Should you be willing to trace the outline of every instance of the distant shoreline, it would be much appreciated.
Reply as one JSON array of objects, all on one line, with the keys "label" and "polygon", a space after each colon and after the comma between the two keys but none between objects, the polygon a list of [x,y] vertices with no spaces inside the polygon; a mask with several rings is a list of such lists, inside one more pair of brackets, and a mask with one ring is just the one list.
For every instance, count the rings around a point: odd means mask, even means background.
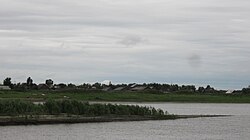
[{"label": "distant shoreline", "polygon": [[209,94],[187,93],[163,93],[131,92],[113,92],[95,91],[89,92],[91,91],[33,91],[29,91],[24,92],[12,91],[0,91],[0,100],[17,99],[31,101],[35,102],[44,101],[48,99],[59,100],[70,99],[68,100],[88,101],[88,102],[92,101],[103,102],[165,102],[188,103],[250,103],[250,95],[236,94]]},{"label": "distant shoreline", "polygon": [[0,126],[19,125],[32,125],[53,124],[64,124],[85,123],[91,123],[112,122],[118,122],[139,121],[160,120],[166,120],[185,119],[191,118],[210,117],[222,117],[231,116],[229,115],[175,115],[155,116],[147,116],[127,115],[99,116],[92,116],[90,117],[73,115],[69,116],[63,115],[38,115],[36,116],[21,116],[23,117],[17,116],[0,116]]}]

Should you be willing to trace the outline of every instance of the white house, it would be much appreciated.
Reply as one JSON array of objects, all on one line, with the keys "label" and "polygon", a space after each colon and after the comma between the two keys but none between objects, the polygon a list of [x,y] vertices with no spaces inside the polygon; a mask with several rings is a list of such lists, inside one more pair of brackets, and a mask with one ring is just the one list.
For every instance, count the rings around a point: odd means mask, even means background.
[{"label": "white house", "polygon": [[233,90],[230,90],[226,91],[226,94],[231,94],[235,91]]},{"label": "white house", "polygon": [[0,90],[10,90],[12,89],[8,86],[0,85]]}]

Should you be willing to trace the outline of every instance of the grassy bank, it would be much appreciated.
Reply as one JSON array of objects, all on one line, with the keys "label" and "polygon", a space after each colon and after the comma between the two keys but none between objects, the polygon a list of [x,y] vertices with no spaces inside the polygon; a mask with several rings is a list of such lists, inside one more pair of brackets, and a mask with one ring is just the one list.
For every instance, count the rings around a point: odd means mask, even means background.
[{"label": "grassy bank", "polygon": [[36,101],[44,101],[47,99],[71,99],[85,101],[115,101],[138,102],[177,102],[200,103],[250,103],[250,96],[248,95],[236,95],[214,94],[205,94],[183,93],[170,93],[166,94],[160,93],[154,93],[132,92],[113,92],[91,91],[28,91],[24,92],[10,91],[0,91],[0,99],[18,99]]},{"label": "grassy bank", "polygon": [[125,121],[134,121],[157,120],[182,119],[190,118],[205,117],[220,117],[224,115],[172,115],[164,112],[160,109],[156,109],[152,107],[146,107],[135,105],[128,105],[106,104],[90,104],[86,102],[79,101],[73,100],[51,100],[51,99],[41,104],[35,104],[29,101],[19,100],[0,100],[0,125],[17,125],[40,124],[47,124],[70,123],[79,123],[102,122]]},{"label": "grassy bank", "polygon": [[58,115],[62,114],[73,115],[94,116],[111,115],[129,115],[150,116],[164,116],[164,112],[160,109],[156,109],[152,107],[146,107],[135,105],[128,105],[106,104],[90,104],[87,102],[82,102],[74,100],[60,100],[56,101],[51,99],[41,104],[35,104],[31,102],[27,101],[17,100],[0,100],[0,115],[3,116],[14,116],[41,115]]},{"label": "grassy bank", "polygon": [[148,116],[128,115],[114,115],[90,117],[75,115],[71,115],[71,116],[60,114],[62,115],[38,115],[32,116],[34,115],[20,116],[0,116],[0,126],[11,125],[28,125],[32,124],[33,125],[48,124],[77,123],[88,123],[107,122],[111,122],[136,121],[159,120],[165,120],[186,119],[190,118],[211,117],[226,117],[230,115],[173,115],[155,116]]},{"label": "grassy bank", "polygon": [[175,115],[166,114],[160,109],[156,109],[152,107],[146,107],[135,105],[128,105],[106,104],[91,104],[78,101],[74,100],[61,100],[57,101],[53,100],[49,100],[42,104],[35,104],[31,102],[27,101],[17,100],[0,100],[0,125],[6,125],[29,124],[41,124],[64,123],[69,123],[92,122],[99,122],[122,121],[129,121],[152,120],[175,119]]}]

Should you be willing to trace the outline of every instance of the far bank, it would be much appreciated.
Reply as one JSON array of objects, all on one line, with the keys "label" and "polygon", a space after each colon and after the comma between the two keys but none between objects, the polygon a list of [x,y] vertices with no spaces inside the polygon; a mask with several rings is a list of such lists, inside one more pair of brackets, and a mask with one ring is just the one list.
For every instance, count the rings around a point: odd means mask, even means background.
[{"label": "far bank", "polygon": [[133,102],[172,102],[195,103],[250,103],[250,95],[240,94],[202,94],[185,92],[179,93],[169,93],[147,92],[115,92],[93,91],[77,91],[79,90],[71,91],[54,91],[43,91],[24,91],[20,92],[16,91],[0,91],[0,99],[4,100],[5,99],[17,99],[33,101],[44,101],[48,99],[62,100],[63,99],[70,99],[84,101],[104,101]]}]

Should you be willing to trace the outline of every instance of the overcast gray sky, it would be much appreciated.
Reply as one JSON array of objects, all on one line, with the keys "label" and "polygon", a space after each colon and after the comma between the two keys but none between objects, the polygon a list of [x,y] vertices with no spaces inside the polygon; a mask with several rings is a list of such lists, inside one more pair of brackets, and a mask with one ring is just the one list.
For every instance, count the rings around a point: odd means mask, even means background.
[{"label": "overcast gray sky", "polygon": [[52,0],[1,0],[0,11],[0,80],[11,76],[13,82],[25,82],[28,76],[32,77],[35,83],[44,82],[47,78],[51,78],[56,82],[74,83],[79,84],[85,82],[100,82],[104,80],[110,80],[115,83],[152,82],[204,85],[209,84],[217,88],[230,89],[247,87],[250,83],[250,0],[244,0]]}]

